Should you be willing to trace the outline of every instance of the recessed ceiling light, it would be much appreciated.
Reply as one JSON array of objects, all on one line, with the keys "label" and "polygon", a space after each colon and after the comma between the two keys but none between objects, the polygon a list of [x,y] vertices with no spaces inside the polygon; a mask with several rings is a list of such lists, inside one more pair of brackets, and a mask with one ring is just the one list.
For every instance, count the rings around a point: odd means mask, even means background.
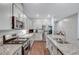
[{"label": "recessed ceiling light", "polygon": [[39,14],[36,14],[36,17],[39,17]]},{"label": "recessed ceiling light", "polygon": [[67,19],[62,20],[65,22],[66,22],[69,20]]},{"label": "recessed ceiling light", "polygon": [[51,17],[48,13],[48,18],[50,18]]}]

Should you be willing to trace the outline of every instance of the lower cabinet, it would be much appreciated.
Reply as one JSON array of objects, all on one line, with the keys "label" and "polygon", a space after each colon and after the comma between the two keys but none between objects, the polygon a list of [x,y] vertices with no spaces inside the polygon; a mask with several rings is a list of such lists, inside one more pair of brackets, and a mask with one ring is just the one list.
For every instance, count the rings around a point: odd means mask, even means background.
[{"label": "lower cabinet", "polygon": [[58,48],[57,50],[57,55],[64,55]]},{"label": "lower cabinet", "polygon": [[50,41],[52,40],[47,39],[46,43],[47,41],[47,46],[51,55],[63,55],[61,51],[55,46],[53,42]]},{"label": "lower cabinet", "polygon": [[30,41],[30,48],[32,46],[35,38],[35,35],[33,35],[30,39],[29,37]]},{"label": "lower cabinet", "polygon": [[20,48],[17,50],[16,51],[14,54],[15,55],[22,55],[22,48]]},{"label": "lower cabinet", "polygon": [[59,52],[61,51],[57,51],[57,55],[61,55],[63,54]]},{"label": "lower cabinet", "polygon": [[52,53],[55,55],[57,55],[57,49],[53,44],[51,48],[52,49]]}]

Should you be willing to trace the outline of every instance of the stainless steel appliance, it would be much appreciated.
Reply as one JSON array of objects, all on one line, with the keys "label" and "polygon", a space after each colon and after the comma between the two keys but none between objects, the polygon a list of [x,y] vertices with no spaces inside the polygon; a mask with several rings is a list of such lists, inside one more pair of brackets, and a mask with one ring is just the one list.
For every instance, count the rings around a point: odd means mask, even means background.
[{"label": "stainless steel appliance", "polygon": [[42,25],[42,31],[43,29],[42,36],[42,40],[45,41],[46,41],[46,34],[52,34],[52,26],[48,26]]},{"label": "stainless steel appliance", "polygon": [[52,26],[48,26],[48,34],[52,34]]}]

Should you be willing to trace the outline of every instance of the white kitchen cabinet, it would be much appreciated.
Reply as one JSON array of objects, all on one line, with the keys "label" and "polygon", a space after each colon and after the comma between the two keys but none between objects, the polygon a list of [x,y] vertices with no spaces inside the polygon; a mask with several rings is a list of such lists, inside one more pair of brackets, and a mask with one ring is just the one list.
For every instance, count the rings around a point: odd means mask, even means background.
[{"label": "white kitchen cabinet", "polygon": [[[37,32],[39,33],[35,33],[35,39],[33,40],[42,40],[42,32]],[[38,31],[39,31],[39,30],[38,29]]]},{"label": "white kitchen cabinet", "polygon": [[35,41],[43,40],[42,39],[42,33],[34,33],[32,37],[30,39],[31,47],[33,43]]},{"label": "white kitchen cabinet", "polygon": [[57,49],[53,44],[51,48],[52,49],[52,53],[55,55],[57,55]]},{"label": "white kitchen cabinet", "polygon": [[58,51],[57,51],[57,55],[63,55]]},{"label": "white kitchen cabinet", "polygon": [[57,49],[54,44],[52,44],[49,40],[49,46],[50,54],[57,55]]},{"label": "white kitchen cabinet", "polygon": [[53,42],[51,42],[51,39],[50,41],[48,37],[46,41],[47,48],[48,48],[51,55],[62,55],[62,54],[59,49],[55,46]]},{"label": "white kitchen cabinet", "polygon": [[57,51],[57,55],[63,55],[63,54],[58,48]]},{"label": "white kitchen cabinet", "polygon": [[48,37],[46,40],[46,44],[49,51],[51,55],[54,54],[53,51],[54,48],[52,44],[49,39]]},{"label": "white kitchen cabinet", "polygon": [[21,47],[17,50],[16,51],[14,54],[15,55],[22,55],[22,48]]},{"label": "white kitchen cabinet", "polygon": [[30,40],[30,48],[32,46],[35,38],[35,33],[33,36],[29,38]]}]

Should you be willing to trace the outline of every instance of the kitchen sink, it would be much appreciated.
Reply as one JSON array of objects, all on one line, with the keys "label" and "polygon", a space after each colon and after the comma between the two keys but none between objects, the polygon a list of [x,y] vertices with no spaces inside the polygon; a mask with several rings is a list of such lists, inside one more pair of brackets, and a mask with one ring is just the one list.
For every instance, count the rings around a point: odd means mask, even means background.
[{"label": "kitchen sink", "polygon": [[68,44],[70,43],[66,41],[62,42],[64,41],[57,41],[58,43],[63,44]]},{"label": "kitchen sink", "polygon": [[55,39],[58,43],[63,44],[70,44],[68,43],[70,42],[66,41]]}]

